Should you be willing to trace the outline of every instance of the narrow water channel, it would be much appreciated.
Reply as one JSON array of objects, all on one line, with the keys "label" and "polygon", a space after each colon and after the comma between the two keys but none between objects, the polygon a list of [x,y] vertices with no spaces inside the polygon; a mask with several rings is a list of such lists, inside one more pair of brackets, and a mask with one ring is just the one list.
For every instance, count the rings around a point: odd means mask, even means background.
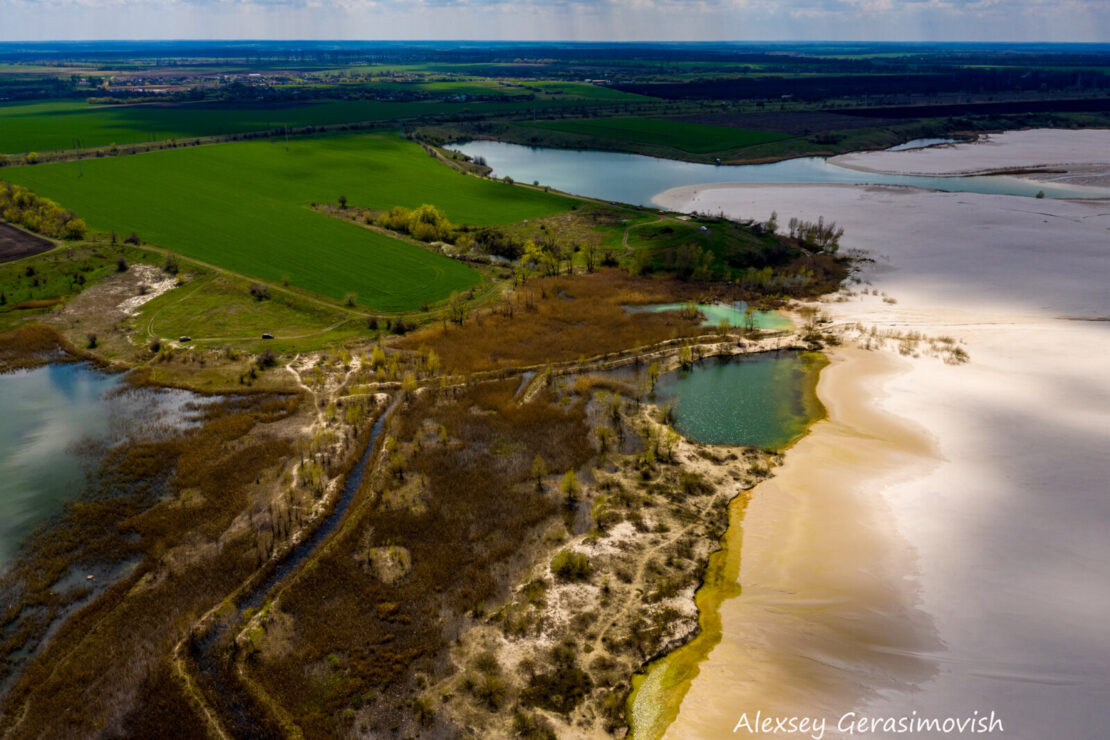
[{"label": "narrow water channel", "polygon": [[377,441],[388,419],[401,400],[395,399],[374,423],[366,448],[347,476],[342,492],[332,512],[312,532],[307,538],[298,543],[266,577],[236,600],[234,613],[217,621],[206,633],[193,639],[190,645],[190,657],[207,689],[205,693],[208,700],[215,703],[219,717],[229,725],[234,737],[269,738],[272,733],[258,725],[249,702],[227,678],[233,658],[230,641],[241,626],[245,612],[260,607],[276,586],[294,573],[339,526],[355,497],[373,458]]}]

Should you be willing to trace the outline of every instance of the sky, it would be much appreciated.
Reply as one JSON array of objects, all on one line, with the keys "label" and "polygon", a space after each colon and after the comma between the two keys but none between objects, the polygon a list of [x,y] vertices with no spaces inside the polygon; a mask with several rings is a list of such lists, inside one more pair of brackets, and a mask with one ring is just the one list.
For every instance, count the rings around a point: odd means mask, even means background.
[{"label": "sky", "polygon": [[397,39],[639,41],[809,40],[1110,42],[1110,0],[394,0],[0,0],[0,41],[138,39],[303,39],[358,40]]}]

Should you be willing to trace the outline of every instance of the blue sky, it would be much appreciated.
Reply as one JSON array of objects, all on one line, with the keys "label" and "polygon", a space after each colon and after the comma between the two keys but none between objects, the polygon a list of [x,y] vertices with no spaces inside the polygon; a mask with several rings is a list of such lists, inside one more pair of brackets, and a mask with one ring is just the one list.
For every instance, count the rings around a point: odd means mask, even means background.
[{"label": "blue sky", "polygon": [[746,40],[980,41],[1110,42],[1110,0],[599,0],[590,3],[583,0],[0,0],[0,40],[244,38],[259,39],[436,39],[613,41]]}]

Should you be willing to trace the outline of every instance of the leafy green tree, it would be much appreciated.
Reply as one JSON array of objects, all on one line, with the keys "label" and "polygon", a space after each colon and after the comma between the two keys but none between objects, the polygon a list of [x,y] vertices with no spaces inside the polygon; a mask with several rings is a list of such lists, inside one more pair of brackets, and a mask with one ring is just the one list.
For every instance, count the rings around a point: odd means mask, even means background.
[{"label": "leafy green tree", "polygon": [[537,490],[542,490],[542,479],[548,474],[548,469],[544,459],[541,455],[536,454],[533,460],[531,468],[531,476],[535,479]]},{"label": "leafy green tree", "polygon": [[458,292],[453,292],[448,300],[447,315],[449,320],[457,325],[461,326],[466,320],[468,313],[468,308],[465,300]]},{"label": "leafy green tree", "polygon": [[701,247],[695,244],[689,243],[685,243],[677,248],[674,259],[675,263],[675,269],[679,277],[686,280],[692,276],[694,271],[702,262],[703,251]]},{"label": "leafy green tree", "polygon": [[563,550],[552,559],[551,570],[560,580],[569,581],[587,580],[591,571],[591,566],[586,555],[570,550]]},{"label": "leafy green tree", "polygon": [[416,391],[418,384],[415,374],[409,370],[402,376],[402,391],[407,396],[411,396]]},{"label": "leafy green tree", "polygon": [[568,504],[577,501],[581,493],[581,488],[574,470],[567,470],[560,485],[560,490]]}]

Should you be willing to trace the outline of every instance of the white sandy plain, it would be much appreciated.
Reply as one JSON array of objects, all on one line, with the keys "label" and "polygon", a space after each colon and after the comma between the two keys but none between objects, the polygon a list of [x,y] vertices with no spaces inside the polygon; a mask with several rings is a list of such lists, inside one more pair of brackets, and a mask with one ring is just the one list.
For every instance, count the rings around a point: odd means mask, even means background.
[{"label": "white sandy plain", "polygon": [[[834,219],[846,228],[842,249],[865,249],[877,258],[862,276],[897,302],[859,295],[821,306],[840,325],[956,338],[970,354],[970,363],[953,366],[931,356],[905,357],[894,351],[837,350],[818,390],[831,415],[787,454],[786,463],[769,485],[757,487],[744,519],[740,596],[721,606],[725,637],[702,666],[667,738],[729,737],[742,712],[827,716],[830,736],[841,713],[954,717],[995,711],[1012,739],[1110,737],[1110,483],[1110,320],[1110,291],[1110,204],[854,186],[707,186],[670,190],[656,200],[666,207],[764,220],[777,209],[780,225],[792,217]],[[1041,136],[1007,137],[1006,161],[966,159],[968,166],[989,168],[1047,164],[1089,145],[1089,132],[1057,132],[1049,149],[1036,148]],[[943,149],[904,153],[921,172],[947,172],[956,160]]]}]

